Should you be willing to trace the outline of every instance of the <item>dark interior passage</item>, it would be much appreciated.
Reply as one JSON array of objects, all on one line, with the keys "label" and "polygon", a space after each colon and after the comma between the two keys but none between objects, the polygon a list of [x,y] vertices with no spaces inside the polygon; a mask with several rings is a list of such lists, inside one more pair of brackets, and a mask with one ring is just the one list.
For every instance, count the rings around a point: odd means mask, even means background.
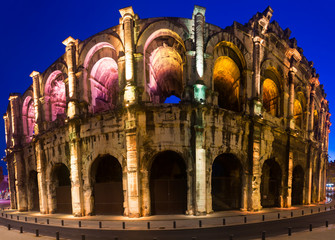
[{"label": "dark interior passage", "polygon": [[240,163],[238,159],[234,155],[230,154],[222,154],[215,159],[212,168],[212,206],[214,211],[219,211],[231,209],[239,209],[241,206],[242,182],[242,168]]},{"label": "dark interior passage", "polygon": [[303,197],[304,179],[304,173],[303,168],[299,165],[295,167],[293,171],[292,188],[292,205],[302,205],[303,203]]},{"label": "dark interior passage", "polygon": [[186,167],[184,162],[180,155],[172,151],[166,151],[157,155],[152,165],[151,169],[150,182],[151,204],[151,214],[184,214],[186,210],[187,206],[187,182]]},{"label": "dark interior passage", "polygon": [[261,203],[263,207],[280,207],[280,200],[281,184],[281,180],[282,176],[281,169],[278,163],[273,159],[270,159],[265,161],[263,165],[262,171],[261,194]]},{"label": "dark interior passage", "polygon": [[28,187],[30,191],[30,201],[31,201],[30,205],[31,209],[29,210],[35,211],[39,211],[39,193],[38,189],[37,172],[35,171],[31,171],[29,174],[29,183]]},{"label": "dark interior passage", "polygon": [[59,213],[66,213],[71,214],[72,212],[72,207],[71,188],[70,173],[68,168],[63,164],[59,164],[61,165],[56,166],[54,170],[54,174],[53,178],[55,179],[56,183],[56,199],[57,203],[56,212]]},{"label": "dark interior passage", "polygon": [[104,215],[123,215],[123,205],[124,199],[123,199],[122,176],[122,168],[120,164],[117,159],[109,155],[105,155],[97,159],[92,167],[92,176],[94,176],[93,192],[94,196],[94,202],[95,214]]}]

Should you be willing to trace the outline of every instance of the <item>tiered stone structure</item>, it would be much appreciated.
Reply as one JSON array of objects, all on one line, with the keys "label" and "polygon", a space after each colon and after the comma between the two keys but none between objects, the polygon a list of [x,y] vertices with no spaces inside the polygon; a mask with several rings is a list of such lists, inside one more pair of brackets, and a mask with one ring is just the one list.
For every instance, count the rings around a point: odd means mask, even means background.
[{"label": "tiered stone structure", "polygon": [[[200,215],[228,209],[240,209],[244,211],[257,211],[265,207],[291,207],[291,205],[316,203],[325,200],[325,187],[330,116],[326,95],[312,63],[307,61],[294,38],[290,39],[290,29],[282,30],[276,21],[269,22],[273,12],[270,7],[254,16],[244,25],[236,23],[224,29],[205,22],[205,8],[196,5],[191,19],[175,18],[160,18],[140,19],[131,7],[120,9],[120,24],[82,41],[70,37],[63,41],[65,53],[43,73],[31,72],[32,84],[24,94],[11,94],[7,111],[4,115],[7,147],[5,159],[8,165],[12,208],[20,211],[37,210],[44,214],[63,212],[79,216],[97,214],[115,214],[136,217],[158,214],[184,213],[191,215]],[[179,103],[166,103],[171,96],[181,99]]]}]

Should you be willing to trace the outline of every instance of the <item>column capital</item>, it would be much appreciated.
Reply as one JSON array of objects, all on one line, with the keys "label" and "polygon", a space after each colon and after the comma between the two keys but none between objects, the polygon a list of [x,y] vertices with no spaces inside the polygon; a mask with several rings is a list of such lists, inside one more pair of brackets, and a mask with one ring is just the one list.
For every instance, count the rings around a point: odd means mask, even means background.
[{"label": "column capital", "polygon": [[122,17],[123,18],[129,17],[133,18],[135,16],[132,6],[130,6],[125,8],[119,9],[120,14]]},{"label": "column capital", "polygon": [[62,43],[63,45],[68,46],[71,44],[74,44],[76,40],[70,36],[69,37],[65,39]]},{"label": "column capital", "polygon": [[204,16],[205,14],[206,9],[205,7],[201,7],[201,6],[196,5],[194,6],[193,15],[192,14],[193,18],[198,14],[200,14]]},{"label": "column capital", "polygon": [[318,87],[320,84],[319,79],[317,77],[313,77],[308,81],[313,85],[311,86]]},{"label": "column capital", "polygon": [[299,53],[297,49],[293,48],[289,48],[286,52],[285,54],[287,57],[287,58],[291,60],[293,58],[296,62],[300,62],[302,58],[300,53]]},{"label": "column capital", "polygon": [[256,44],[263,44],[264,40],[265,39],[260,38],[262,37],[256,36],[254,37],[253,38],[253,42]]},{"label": "column capital", "polygon": [[17,99],[19,97],[19,93],[10,93],[9,99],[7,100],[11,101]]},{"label": "column capital", "polygon": [[34,71],[29,75],[32,79],[33,78],[36,76],[40,75],[40,73],[36,71]]},{"label": "column capital", "polygon": [[289,70],[290,73],[295,75],[297,73],[297,69],[295,67],[291,67]]}]

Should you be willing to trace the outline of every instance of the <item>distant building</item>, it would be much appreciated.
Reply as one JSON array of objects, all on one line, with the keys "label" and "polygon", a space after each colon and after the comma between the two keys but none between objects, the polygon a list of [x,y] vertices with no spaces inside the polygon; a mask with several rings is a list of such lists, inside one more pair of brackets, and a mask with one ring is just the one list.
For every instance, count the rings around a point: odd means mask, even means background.
[{"label": "distant building", "polygon": [[[290,29],[283,30],[276,21],[270,22],[273,11],[270,7],[252,17],[247,24],[234,23],[224,29],[205,22],[205,8],[196,6],[191,19],[167,17],[140,19],[131,7],[121,9],[120,24],[82,41],[68,37],[63,43],[66,47],[64,54],[42,73],[33,71],[31,75],[33,83],[24,94],[11,94],[8,107],[4,116],[7,144],[5,160],[8,164],[12,208],[22,211],[35,209],[44,214],[57,212],[72,213],[76,216],[99,214],[114,214],[136,217],[158,214],[174,214],[179,213],[199,215],[230,209],[257,211],[265,207],[289,207],[293,205],[316,203],[325,200],[325,192],[330,114],[325,92],[312,63],[306,59],[295,38],[290,38]],[[175,104],[164,103],[171,95],[181,100]]]}]

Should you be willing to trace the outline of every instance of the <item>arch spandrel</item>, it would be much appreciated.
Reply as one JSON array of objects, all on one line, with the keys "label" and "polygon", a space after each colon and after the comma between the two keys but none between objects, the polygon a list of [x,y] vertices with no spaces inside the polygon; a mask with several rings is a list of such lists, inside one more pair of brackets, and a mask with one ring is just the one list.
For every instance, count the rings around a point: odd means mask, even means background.
[{"label": "arch spandrel", "polygon": [[103,33],[101,34],[96,35],[88,40],[87,41],[84,45],[80,47],[78,66],[81,66],[85,68],[87,67],[87,60],[89,60],[96,52],[105,47],[109,47],[115,49],[116,52],[118,57],[124,53],[124,47],[122,42],[117,34],[115,32],[115,36],[111,34]]},{"label": "arch spandrel", "polygon": [[184,26],[180,25],[168,20],[159,20],[152,23],[145,28],[140,34],[138,38],[135,42],[135,48],[137,53],[143,53],[144,55],[147,45],[154,39],[161,36],[170,36],[176,39],[185,45],[185,41],[189,38],[189,31]]},{"label": "arch spandrel", "polygon": [[248,69],[252,69],[252,63],[253,65],[252,58],[249,52],[245,46],[240,39],[239,39],[235,36],[227,32],[222,31],[211,36],[208,41],[205,47],[205,53],[211,56],[214,56],[214,52],[216,47],[218,46],[222,46],[226,45],[226,46],[231,48],[235,51],[239,52],[237,56],[242,57],[244,64],[244,68]]}]

